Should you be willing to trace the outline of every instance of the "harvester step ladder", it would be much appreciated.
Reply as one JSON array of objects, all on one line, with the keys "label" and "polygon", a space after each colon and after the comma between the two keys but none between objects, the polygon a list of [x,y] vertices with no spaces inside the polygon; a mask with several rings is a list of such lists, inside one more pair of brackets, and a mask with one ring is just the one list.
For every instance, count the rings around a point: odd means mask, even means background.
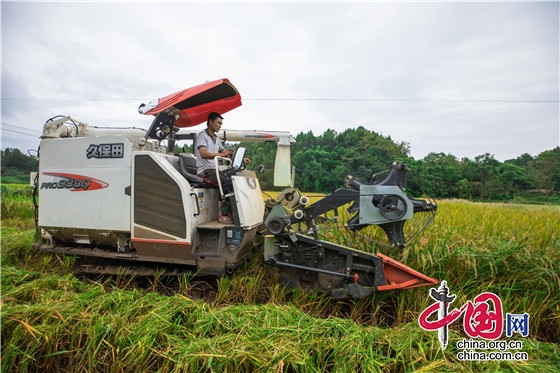
[{"label": "harvester step ladder", "polygon": [[226,225],[218,222],[209,222],[198,225],[195,231],[194,236],[192,250],[192,255],[200,257],[220,257],[222,248],[225,247],[225,243]]}]

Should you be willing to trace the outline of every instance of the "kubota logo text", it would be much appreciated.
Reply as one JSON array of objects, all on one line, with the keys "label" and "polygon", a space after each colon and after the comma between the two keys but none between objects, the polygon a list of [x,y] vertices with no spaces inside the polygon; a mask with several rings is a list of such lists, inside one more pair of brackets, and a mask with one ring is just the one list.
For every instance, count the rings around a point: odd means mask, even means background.
[{"label": "kubota logo text", "polygon": [[57,179],[51,182],[41,182],[41,189],[67,189],[71,191],[86,191],[102,189],[108,187],[109,184],[101,180],[81,175],[65,173],[46,172],[42,174],[53,176]]}]

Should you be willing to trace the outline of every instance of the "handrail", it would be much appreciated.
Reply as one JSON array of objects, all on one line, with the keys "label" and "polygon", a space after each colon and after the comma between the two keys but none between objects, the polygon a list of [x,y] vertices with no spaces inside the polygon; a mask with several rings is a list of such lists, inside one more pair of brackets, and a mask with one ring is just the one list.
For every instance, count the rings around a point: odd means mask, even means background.
[{"label": "handrail", "polygon": [[217,179],[218,184],[220,192],[220,195],[223,200],[224,196],[221,180],[219,173],[220,172],[219,165],[219,160],[224,160],[231,165],[233,161],[229,158],[222,157],[220,156],[216,156],[215,158],[214,156],[214,161]]}]

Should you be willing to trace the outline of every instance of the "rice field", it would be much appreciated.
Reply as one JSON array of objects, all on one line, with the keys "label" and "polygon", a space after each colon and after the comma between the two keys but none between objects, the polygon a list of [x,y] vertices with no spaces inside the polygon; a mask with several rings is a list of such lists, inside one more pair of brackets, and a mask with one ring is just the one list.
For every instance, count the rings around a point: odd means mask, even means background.
[{"label": "rice field", "polygon": [[95,280],[79,279],[72,274],[74,259],[70,257],[44,255],[31,249],[34,238],[33,205],[30,198],[18,199],[2,195],[1,349],[1,372],[392,372],[558,372],[560,368],[560,207],[501,204],[481,204],[458,200],[438,201],[438,213],[433,225],[404,250],[374,247],[370,238],[378,240],[384,236],[377,227],[369,227],[355,235],[336,229],[323,232],[325,239],[367,251],[380,251],[431,277],[447,281],[451,293],[458,296],[449,308],[459,307],[483,292],[493,292],[502,299],[504,313],[530,314],[529,337],[501,335],[500,340],[520,340],[527,360],[481,361],[463,361],[458,358],[457,342],[467,337],[460,321],[449,325],[449,345],[442,351],[437,331],[425,331],[417,324],[420,313],[433,302],[426,287],[400,291],[378,293],[368,299],[337,301],[318,293],[305,294],[297,290],[288,290],[278,286],[275,270],[265,267],[259,253],[231,276],[218,279],[218,293],[214,303],[189,298],[194,279],[184,276],[173,282],[169,279],[155,278],[150,285],[141,288],[131,285],[134,279],[119,276]]}]

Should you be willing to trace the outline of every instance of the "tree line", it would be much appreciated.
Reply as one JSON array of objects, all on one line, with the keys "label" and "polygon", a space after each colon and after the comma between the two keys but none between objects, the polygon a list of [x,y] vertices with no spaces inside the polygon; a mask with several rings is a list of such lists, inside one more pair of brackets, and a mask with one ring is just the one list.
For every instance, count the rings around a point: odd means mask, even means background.
[{"label": "tree line", "polygon": [[[416,160],[410,156],[410,147],[407,142],[394,142],[390,136],[384,136],[360,126],[355,129],[348,129],[341,133],[329,130],[318,136],[311,132],[301,133],[296,136],[296,142],[292,147],[291,160],[295,170],[294,186],[303,191],[329,193],[343,186],[345,178],[350,175],[367,182],[374,179],[380,181],[393,162],[398,161],[405,163],[409,167],[407,189],[410,196],[428,195],[435,198],[459,198],[475,200],[495,200],[500,201],[526,197],[560,202],[560,147],[545,151],[534,157],[528,154],[523,154],[516,158],[501,163],[488,153],[477,156],[473,159],[465,158],[459,159],[453,155],[433,152],[422,159]],[[272,181],[273,164],[276,148],[275,144],[244,143],[254,165],[263,164],[266,171],[261,183],[264,190],[273,190]]]},{"label": "tree line", "polygon": [[36,157],[23,154],[18,148],[7,148],[1,151],[0,166],[1,173],[0,175],[2,184],[30,184],[30,172],[36,172],[38,168],[38,161]]},{"label": "tree line", "polygon": [[[339,133],[329,129],[321,135],[314,135],[311,131],[298,134],[291,150],[291,164],[295,168],[294,187],[306,192],[329,193],[344,186],[344,181],[349,174],[366,182],[374,179],[380,181],[393,162],[398,160],[409,167],[407,189],[408,194],[416,197],[427,195],[436,198],[459,198],[475,200],[495,200],[499,201],[529,197],[533,200],[537,198],[560,203],[560,147],[544,151],[536,156],[525,154],[501,163],[488,153],[477,156],[473,159],[465,158],[459,159],[452,154],[432,153],[417,161],[411,156],[408,142],[395,142],[391,138],[360,127]],[[19,149],[7,148],[1,152],[1,171],[2,183],[29,183],[29,172],[37,171],[38,163],[36,157],[23,154]],[[276,150],[276,143],[260,143],[249,142],[238,144],[247,148],[247,155],[251,160],[250,169],[262,164],[265,168],[259,179],[263,190],[275,190],[273,183],[273,173]]]}]

